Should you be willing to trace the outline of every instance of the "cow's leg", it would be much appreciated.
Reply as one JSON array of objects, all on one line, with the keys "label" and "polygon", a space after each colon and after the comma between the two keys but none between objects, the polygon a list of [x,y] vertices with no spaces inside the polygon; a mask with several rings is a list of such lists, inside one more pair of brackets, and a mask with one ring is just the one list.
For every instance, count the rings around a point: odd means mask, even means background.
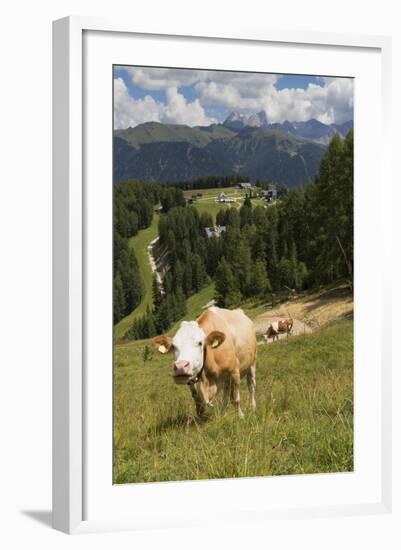
[{"label": "cow's leg", "polygon": [[190,385],[190,390],[195,403],[196,409],[197,414],[200,419],[203,419],[205,415],[206,408],[205,404],[203,400],[194,386],[195,385]]},{"label": "cow's leg", "polygon": [[227,409],[230,397],[230,381],[228,381],[224,383],[223,394],[223,396],[221,408],[221,414],[224,415]]},{"label": "cow's leg", "polygon": [[255,363],[248,369],[247,374],[247,382],[250,398],[251,407],[254,412],[256,409],[255,388],[256,390],[256,365]]},{"label": "cow's leg", "polygon": [[232,403],[236,409],[239,418],[243,418],[244,416],[240,406],[240,375],[238,370],[231,375],[231,399]]}]

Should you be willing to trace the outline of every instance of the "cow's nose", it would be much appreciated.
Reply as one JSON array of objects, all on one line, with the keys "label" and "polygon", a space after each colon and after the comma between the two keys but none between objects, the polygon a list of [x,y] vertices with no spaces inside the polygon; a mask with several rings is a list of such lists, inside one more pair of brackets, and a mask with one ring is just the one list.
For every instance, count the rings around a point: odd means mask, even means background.
[{"label": "cow's nose", "polygon": [[190,363],[187,361],[180,360],[182,361],[176,361],[174,364],[174,371],[175,375],[181,375],[188,374],[189,372]]}]

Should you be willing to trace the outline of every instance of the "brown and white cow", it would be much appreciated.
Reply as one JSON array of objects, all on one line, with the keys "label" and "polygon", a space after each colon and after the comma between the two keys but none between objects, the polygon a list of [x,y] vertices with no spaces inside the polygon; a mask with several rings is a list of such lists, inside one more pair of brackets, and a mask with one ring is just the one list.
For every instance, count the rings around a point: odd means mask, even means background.
[{"label": "brown and white cow", "polygon": [[219,390],[223,389],[223,396],[222,413],[226,410],[230,398],[240,418],[244,416],[240,406],[240,380],[246,375],[252,410],[256,408],[255,392],[256,346],[256,337],[253,323],[244,313],[241,309],[229,310],[216,307],[211,307],[203,312],[201,316],[195,321],[184,321],[173,338],[164,335],[153,338],[153,344],[156,350],[163,354],[173,352],[175,357],[173,363],[172,376],[175,383],[188,385],[195,402],[198,416],[203,417],[205,413],[207,405],[212,405]]},{"label": "brown and white cow", "polygon": [[293,319],[283,319],[285,320],[280,320],[272,322],[269,326],[264,336],[266,341],[270,338],[272,338],[274,343],[274,341],[279,339],[279,333],[286,333],[288,337],[293,327]]}]

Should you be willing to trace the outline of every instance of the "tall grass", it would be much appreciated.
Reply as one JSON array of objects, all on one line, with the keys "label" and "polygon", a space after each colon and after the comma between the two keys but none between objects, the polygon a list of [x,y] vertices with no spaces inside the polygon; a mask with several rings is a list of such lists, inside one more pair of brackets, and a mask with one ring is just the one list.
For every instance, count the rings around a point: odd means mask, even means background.
[{"label": "tall grass", "polygon": [[340,320],[313,335],[294,337],[272,344],[258,346],[257,375],[257,412],[251,413],[245,379],[241,384],[241,395],[245,419],[238,420],[231,406],[225,416],[220,415],[218,404],[209,411],[209,420],[201,424],[194,417],[194,406],[188,388],[174,385],[170,377],[171,359],[156,354],[147,362],[143,363],[142,354],[146,342],[117,345],[115,349],[114,388],[114,483],[120,483],[274,475],[349,471],[353,470],[353,347],[352,320]]}]

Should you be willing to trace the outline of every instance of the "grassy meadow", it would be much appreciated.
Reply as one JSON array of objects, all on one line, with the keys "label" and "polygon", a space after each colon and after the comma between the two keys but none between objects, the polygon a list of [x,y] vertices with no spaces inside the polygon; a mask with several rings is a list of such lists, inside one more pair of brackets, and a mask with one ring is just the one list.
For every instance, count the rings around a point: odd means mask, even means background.
[{"label": "grassy meadow", "polygon": [[171,379],[171,358],[154,353],[144,362],[144,350],[150,341],[140,341],[117,344],[114,349],[114,483],[122,483],[200,479],[353,471],[353,320],[342,319],[335,321],[313,334],[293,337],[268,345],[259,345],[256,376],[257,411],[252,413],[249,406],[246,379],[241,382],[242,407],[246,417],[239,421],[231,405],[224,417],[219,412],[219,399],[209,411],[209,420],[202,424],[195,420],[193,400],[187,387],[174,385]]},{"label": "grassy meadow", "polygon": [[[210,214],[215,221],[217,213],[220,209],[229,208],[238,208],[242,205],[247,192],[237,187],[229,187],[227,188],[216,188],[196,190],[189,190],[184,192],[185,198],[190,198],[193,194],[202,193],[202,196],[197,198],[197,200],[192,205],[197,209],[199,213],[206,212]],[[222,191],[230,198],[236,201],[232,203],[216,203],[215,200]],[[261,198],[253,198],[251,203],[255,206],[265,204]]]}]

